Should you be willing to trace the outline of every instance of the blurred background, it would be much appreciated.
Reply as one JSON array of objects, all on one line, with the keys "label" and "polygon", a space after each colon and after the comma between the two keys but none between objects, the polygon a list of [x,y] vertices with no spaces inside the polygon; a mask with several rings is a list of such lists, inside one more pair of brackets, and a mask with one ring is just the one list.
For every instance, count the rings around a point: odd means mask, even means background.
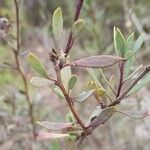
[{"label": "blurred background", "polygon": [[[133,32],[135,32],[135,39],[142,34],[144,35],[144,43],[140,51],[136,56],[135,62],[135,66],[149,64],[150,62],[150,52],[149,48],[150,38],[150,0],[144,0],[84,0],[83,8],[79,17],[85,19],[86,25],[75,41],[70,54],[71,60],[85,56],[89,56],[95,54],[115,54],[113,42],[113,27],[115,26],[119,27],[126,37]],[[32,141],[29,137],[32,127],[29,120],[28,113],[28,106],[25,99],[24,92],[24,87],[21,78],[15,70],[10,69],[8,64],[15,64],[13,53],[4,41],[0,41],[0,150],[27,150],[31,149],[36,150],[60,150],[73,149],[67,139],[39,141]],[[20,15],[20,28],[21,44],[20,61],[27,78],[29,79],[35,74],[27,62],[27,54],[31,52],[35,53],[45,65],[50,76],[54,76],[54,71],[49,61],[48,53],[54,46],[51,21],[54,10],[59,6],[62,8],[64,20],[64,37],[63,42],[65,47],[67,40],[69,31],[73,21],[75,6],[75,0],[21,0],[19,1]],[[117,149],[122,150],[150,150],[150,117],[139,120],[135,120],[119,114],[116,114],[104,125],[95,130],[95,132],[86,139],[80,149],[89,150],[91,149],[96,150],[100,149],[103,150],[113,150]],[[69,110],[65,101],[60,98],[48,87],[37,88],[31,85],[30,86],[30,95],[34,105],[34,114],[35,120],[62,121],[66,121],[66,115]],[[132,97],[128,97],[126,101],[119,106],[119,110],[143,110],[147,109],[150,113],[150,84]],[[11,34],[16,35],[15,10],[14,0],[0,0],[0,17],[6,17],[11,24],[10,30]],[[82,118],[86,122],[90,114],[95,108],[97,104],[91,97],[87,102],[81,104],[77,104],[76,107]],[[73,94],[79,93],[87,87],[87,82],[89,78],[87,74],[84,70],[72,70],[75,74],[79,75],[78,81]],[[106,70],[107,74],[113,73],[117,79],[118,75],[111,67],[112,71]],[[41,129],[41,127],[37,125],[37,129]],[[101,76],[98,77],[101,81]]]}]

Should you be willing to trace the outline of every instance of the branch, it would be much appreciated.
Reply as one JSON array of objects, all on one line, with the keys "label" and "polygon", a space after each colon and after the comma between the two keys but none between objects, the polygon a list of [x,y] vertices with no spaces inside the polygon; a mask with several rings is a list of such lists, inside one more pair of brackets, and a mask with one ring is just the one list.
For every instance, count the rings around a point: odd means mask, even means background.
[{"label": "branch", "polygon": [[[78,20],[82,6],[83,6],[83,1],[85,0],[76,0],[76,7],[74,19],[74,22]],[[64,53],[67,54],[68,54],[74,42],[74,40],[72,36],[72,29],[69,34],[69,35],[66,47],[64,50]]]},{"label": "branch", "polygon": [[29,91],[28,84],[25,74],[24,74],[20,64],[19,58],[18,55],[19,57],[20,47],[20,28],[19,13],[19,8],[17,0],[14,0],[16,15],[16,32],[17,36],[16,41],[17,39],[17,45],[16,49],[17,50],[13,49],[14,54],[17,67],[17,69],[19,73],[22,78],[24,85],[25,89],[25,93],[26,99],[28,103],[29,107],[29,115],[31,119],[31,123],[33,128],[33,135],[35,140],[36,138],[36,131],[34,118],[33,113],[33,106],[31,102],[30,96],[29,95]]},{"label": "branch", "polygon": [[121,96],[118,97],[115,101],[110,104],[110,105],[104,107],[109,107],[119,104],[130,90],[143,78],[146,74],[150,72],[150,65],[148,66],[144,69],[144,70],[137,78],[127,89],[123,92]]},{"label": "branch", "polygon": [[119,82],[118,91],[116,97],[116,98],[119,97],[122,87],[123,82],[124,70],[124,62],[122,62],[119,64],[120,72],[120,78]]},{"label": "branch", "polygon": [[73,101],[71,97],[67,94],[67,91],[66,91],[61,79],[60,72],[60,68],[59,68],[56,66],[54,66],[57,77],[57,81],[56,85],[59,86],[59,87],[64,95],[68,105],[72,113],[77,121],[78,125],[79,123],[80,125],[85,132],[86,128],[84,124],[77,113],[76,112],[73,105],[72,106],[72,101]]}]

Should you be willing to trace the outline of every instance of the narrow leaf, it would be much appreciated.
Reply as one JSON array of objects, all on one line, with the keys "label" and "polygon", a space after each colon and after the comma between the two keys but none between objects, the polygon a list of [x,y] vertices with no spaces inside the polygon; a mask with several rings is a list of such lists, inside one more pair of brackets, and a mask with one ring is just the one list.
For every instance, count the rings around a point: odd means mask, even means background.
[{"label": "narrow leaf", "polygon": [[38,121],[37,123],[43,127],[44,127],[52,131],[64,130],[65,129],[73,127],[72,124],[73,123],[60,122],[56,122],[42,121]]},{"label": "narrow leaf", "polygon": [[119,54],[119,56],[120,56],[124,57],[125,51],[125,41],[124,37],[119,29],[117,27],[116,31],[115,35],[116,34],[115,38],[116,48]]},{"label": "narrow leaf", "polygon": [[[126,54],[126,56],[128,58],[129,57],[129,59],[127,59],[126,63],[125,63],[125,77],[127,77],[129,74],[133,66],[133,63],[134,63],[134,55],[131,54],[134,52],[131,50],[128,51],[128,53]],[[129,57],[130,55],[131,57]],[[132,55],[132,56],[131,56]]]},{"label": "narrow leaf", "polygon": [[47,77],[48,76],[46,70],[43,65],[40,61],[38,57],[35,55],[31,53],[29,54],[28,55],[28,60],[32,68],[39,74],[45,77]]},{"label": "narrow leaf", "polygon": [[77,102],[81,103],[88,99],[92,94],[93,94],[94,90],[89,90],[91,91],[85,91],[81,93],[78,97],[74,97],[73,99]]},{"label": "narrow leaf", "polygon": [[125,80],[126,81],[134,76],[140,71],[141,71],[141,70],[143,67],[143,65],[141,65],[137,67]]},{"label": "narrow leaf", "polygon": [[68,134],[62,134],[64,133],[60,134],[62,133],[58,134],[52,133],[43,131],[39,131],[37,135],[37,140],[42,140],[51,139],[55,139],[67,137],[70,135]]},{"label": "narrow leaf", "polygon": [[52,25],[53,33],[56,39],[59,35],[60,36],[61,33],[63,28],[63,20],[62,11],[60,7],[59,7],[54,11],[52,21]]},{"label": "narrow leaf", "polygon": [[150,84],[150,75],[147,75],[144,79],[140,80],[130,91],[128,94],[129,95],[133,94],[137,92],[147,85],[149,82]]},{"label": "narrow leaf", "polygon": [[86,126],[89,126],[93,119],[94,119],[100,114],[102,110],[100,106],[97,106],[96,108],[91,114],[87,123],[86,122]]},{"label": "narrow leaf", "polygon": [[73,122],[71,123],[75,122],[75,119],[72,113],[70,111],[68,114],[67,112],[66,119],[68,122]]},{"label": "narrow leaf", "polygon": [[31,78],[30,83],[34,85],[35,86],[40,86],[38,87],[44,86],[48,86],[56,83],[53,83],[55,82],[48,79],[40,77],[37,77],[35,76]]},{"label": "narrow leaf", "polygon": [[126,48],[125,51],[126,51],[125,54],[127,54],[129,50],[131,50],[133,48],[133,44],[134,34],[133,32],[127,39],[125,43]]},{"label": "narrow leaf", "polygon": [[90,69],[92,68],[87,68],[87,71],[90,76],[95,82],[97,86],[103,89],[104,89],[97,77],[94,71],[95,70]]},{"label": "narrow leaf", "polygon": [[119,53],[117,49],[116,36],[116,27],[114,25],[113,34],[113,38],[115,50],[117,55],[119,55]]},{"label": "narrow leaf", "polygon": [[116,111],[118,112],[133,119],[142,119],[148,116],[149,116],[148,111],[128,111],[124,112],[120,111]]},{"label": "narrow leaf", "polygon": [[76,37],[85,24],[85,21],[82,19],[78,19],[78,20],[74,22],[72,30],[73,34],[73,37]]},{"label": "narrow leaf", "polygon": [[134,53],[136,53],[141,47],[144,41],[144,38],[142,34],[136,41],[134,46],[133,49]]},{"label": "narrow leaf", "polygon": [[76,75],[72,75],[70,79],[69,80],[68,85],[68,89],[73,89],[74,86],[77,80],[77,76]]},{"label": "narrow leaf", "polygon": [[60,89],[61,88],[57,88],[57,87],[53,89],[56,94],[62,98],[65,98],[64,95]]},{"label": "narrow leaf", "polygon": [[115,112],[116,111],[114,107],[108,107],[110,108],[106,108],[102,110],[98,116],[94,119],[92,121],[90,125],[92,128],[93,129],[94,129],[98,126],[105,123],[108,119],[110,119]]},{"label": "narrow leaf", "polygon": [[72,62],[71,63],[72,66],[84,67],[95,68],[103,68],[111,66],[123,60],[123,58],[115,56],[109,55],[100,55],[98,56],[92,56],[84,58],[79,59]]},{"label": "narrow leaf", "polygon": [[133,48],[132,53],[127,57],[125,58],[128,58],[132,56],[138,52],[138,49],[139,51],[144,41],[144,38],[142,34],[136,41]]},{"label": "narrow leaf", "polygon": [[72,74],[71,71],[71,67],[69,66],[62,68],[60,74],[61,74],[61,78],[66,90],[68,91],[68,85],[69,79],[70,79]]},{"label": "narrow leaf", "polygon": [[112,98],[110,99],[114,99],[115,97],[115,95],[113,91],[111,91],[115,89],[115,81],[116,83],[114,76],[112,76],[109,80],[106,92],[108,94],[106,95],[110,95],[108,96]]},{"label": "narrow leaf", "polygon": [[96,82],[94,81],[89,81],[88,86],[92,91],[92,89],[95,90],[96,95],[99,96],[104,96],[105,92],[106,93],[105,89],[102,88],[97,86]]}]

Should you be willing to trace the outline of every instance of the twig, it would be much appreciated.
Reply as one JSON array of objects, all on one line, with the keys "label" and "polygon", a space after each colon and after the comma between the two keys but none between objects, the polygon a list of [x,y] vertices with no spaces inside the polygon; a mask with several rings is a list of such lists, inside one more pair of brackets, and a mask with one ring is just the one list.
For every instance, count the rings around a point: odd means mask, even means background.
[{"label": "twig", "polygon": [[[83,1],[85,0],[76,0],[76,7],[74,19],[74,22],[78,20],[82,6],[83,6]],[[68,40],[66,46],[65,50],[64,48],[64,53],[67,54],[68,54],[74,42],[74,40],[72,34],[72,29],[69,34]]]},{"label": "twig", "polygon": [[139,81],[140,80],[148,73],[150,72],[150,65],[148,66],[144,69],[144,70],[137,78],[126,90],[122,93],[122,95],[117,98],[114,102],[107,106],[104,107],[109,107],[119,104],[130,90],[136,85]]},{"label": "twig", "polygon": [[72,104],[72,99],[69,95],[68,93],[67,95],[67,91],[66,91],[61,79],[60,72],[60,68],[56,66],[53,67],[55,67],[55,71],[57,76],[57,81],[56,85],[59,86],[64,95],[68,105],[72,113],[77,121],[77,123],[79,123],[83,130],[86,130],[86,128],[84,124],[76,112],[73,105]]},{"label": "twig", "polygon": [[17,36],[16,41],[17,39],[17,45],[16,49],[17,50],[13,49],[14,54],[17,67],[17,69],[19,73],[22,78],[24,85],[25,89],[25,93],[26,99],[28,103],[29,107],[29,115],[31,119],[31,123],[33,128],[33,135],[35,140],[36,138],[36,130],[34,118],[33,111],[33,106],[31,102],[30,95],[29,97],[29,92],[28,83],[25,75],[21,67],[19,59],[20,45],[20,29],[19,14],[19,8],[17,0],[14,0],[16,13],[16,28]]},{"label": "twig", "polygon": [[119,82],[118,91],[116,97],[116,98],[119,97],[122,87],[123,80],[124,72],[124,62],[121,62],[121,64],[119,64],[120,72],[120,78]]}]

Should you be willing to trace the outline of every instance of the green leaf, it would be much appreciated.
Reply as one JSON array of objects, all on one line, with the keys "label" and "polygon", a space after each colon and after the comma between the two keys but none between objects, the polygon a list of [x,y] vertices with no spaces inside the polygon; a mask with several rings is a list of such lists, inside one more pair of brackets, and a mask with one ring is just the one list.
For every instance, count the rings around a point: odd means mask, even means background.
[{"label": "green leaf", "polygon": [[73,89],[74,86],[77,80],[77,76],[76,75],[72,75],[70,79],[69,80],[68,85],[68,89]]},{"label": "green leaf", "polygon": [[133,94],[137,92],[147,85],[150,81],[150,75],[147,75],[144,79],[140,80],[130,91],[128,94],[129,95]]},{"label": "green leaf", "polygon": [[76,37],[85,24],[85,21],[82,19],[78,19],[78,20],[74,22],[72,30],[73,36],[74,37]]},{"label": "green leaf", "polygon": [[135,68],[135,70],[124,80],[126,81],[131,78],[136,74],[141,71],[141,70],[143,67],[143,65],[139,65],[139,66]]},{"label": "green leaf", "polygon": [[117,54],[118,56],[119,54],[117,49],[116,36],[116,27],[114,25],[113,32],[113,38],[115,50]]},{"label": "green leaf", "polygon": [[92,68],[87,68],[87,71],[91,78],[95,81],[96,85],[104,90],[105,90],[98,79],[94,71],[95,70],[90,69]]},{"label": "green leaf", "polygon": [[70,123],[64,122],[57,122],[43,121],[37,121],[37,123],[43,127],[44,127],[52,131],[57,131],[62,130],[73,127],[72,124],[73,123],[68,122]]},{"label": "green leaf", "polygon": [[78,135],[76,132],[69,132],[70,137],[69,135],[69,140],[75,141]]},{"label": "green leaf", "polygon": [[57,87],[53,89],[56,94],[62,98],[65,98],[64,95],[60,89],[61,88],[57,88]]},{"label": "green leaf", "polygon": [[134,53],[136,53],[141,47],[144,41],[144,38],[142,34],[136,41],[134,46],[133,49]]},{"label": "green leaf", "polygon": [[28,60],[32,68],[39,74],[45,77],[48,77],[46,70],[43,65],[40,61],[38,57],[32,53],[28,54]]},{"label": "green leaf", "polygon": [[34,76],[34,77],[31,78],[30,83],[34,85],[39,87],[44,86],[49,86],[55,84],[55,82],[45,78],[39,77]]},{"label": "green leaf", "polygon": [[72,74],[71,71],[71,67],[69,66],[62,68],[60,72],[62,81],[65,87],[66,91],[68,91],[68,85],[69,79],[70,79]]},{"label": "green leaf", "polygon": [[133,48],[132,53],[127,57],[125,58],[128,58],[132,56],[138,52],[138,49],[139,51],[144,41],[144,38],[142,34],[136,41]]},{"label": "green leaf", "polygon": [[127,59],[128,57],[130,58],[128,59],[127,60],[125,64],[125,76],[126,78],[129,74],[133,66],[134,60],[134,55],[130,57],[129,56],[132,54],[132,52],[130,49],[126,55]]},{"label": "green leaf", "polygon": [[91,80],[90,80],[88,84],[89,89],[93,90],[91,89],[95,90],[95,94],[99,97],[100,97],[104,96],[106,92],[105,89],[104,89],[101,87],[97,86],[96,82]]},{"label": "green leaf", "polygon": [[[115,85],[116,82],[114,76],[112,76],[109,80],[109,81],[108,81],[109,83],[108,83],[109,85],[107,85],[107,90],[106,90],[107,95],[109,95],[109,97],[111,97],[111,99],[114,99],[115,98],[114,92],[111,90],[114,89]],[[110,88],[110,87],[112,87]],[[111,89],[111,88],[113,88]]]},{"label": "green leaf", "polygon": [[87,123],[86,122],[86,126],[90,125],[90,124],[92,121],[94,119],[100,114],[102,110],[100,106],[97,106],[96,108],[91,114]]},{"label": "green leaf", "polygon": [[85,91],[81,93],[78,97],[74,97],[73,99],[77,102],[82,103],[88,99],[94,92],[94,90],[89,90],[91,91]]},{"label": "green leaf", "polygon": [[133,45],[134,33],[132,33],[127,39],[125,43],[126,43],[125,46],[126,46],[125,50],[125,54],[128,54],[129,50],[132,50],[133,49]]},{"label": "green leaf", "polygon": [[70,111],[68,114],[67,112],[66,119],[68,122],[75,122],[75,119],[72,113]]},{"label": "green leaf", "polygon": [[59,37],[63,29],[63,20],[62,11],[60,7],[58,7],[54,12],[53,14],[52,23],[53,35],[54,33],[55,38]]},{"label": "green leaf", "polygon": [[97,116],[94,116],[96,117],[92,119],[90,125],[92,128],[93,129],[94,129],[100,125],[105,123],[106,121],[112,117],[112,116],[116,111],[114,107],[109,107],[107,108],[106,108],[101,111],[100,112]]},{"label": "green leaf", "polygon": [[125,41],[124,37],[119,29],[117,28],[114,34],[115,38],[115,43],[114,43],[116,47],[117,53],[120,55],[118,56],[124,57],[125,53]]},{"label": "green leaf", "polygon": [[125,59],[123,59],[123,58],[111,55],[100,55],[96,56],[92,56],[79,59],[72,62],[71,63],[72,66],[82,67],[97,68],[103,68],[111,66]]}]

